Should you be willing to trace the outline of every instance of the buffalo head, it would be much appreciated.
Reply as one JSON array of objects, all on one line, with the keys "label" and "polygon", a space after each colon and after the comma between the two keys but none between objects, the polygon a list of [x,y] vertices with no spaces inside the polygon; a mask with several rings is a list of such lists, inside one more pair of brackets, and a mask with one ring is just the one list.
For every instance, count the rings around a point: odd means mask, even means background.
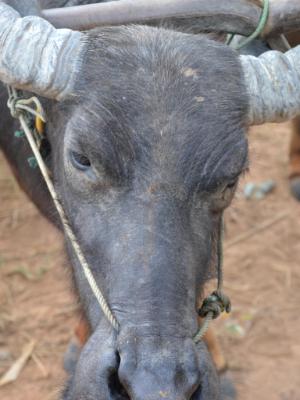
[{"label": "buffalo head", "polygon": [[195,36],[163,29],[139,26],[104,28],[84,33],[55,29],[43,19],[36,17],[21,18],[15,10],[0,2],[0,79],[5,83],[40,95],[48,117],[47,133],[53,151],[49,164],[59,197],[95,278],[120,326],[119,332],[115,331],[103,316],[68,240],[66,242],[79,295],[93,332],[80,357],[74,374],[65,392],[66,400],[122,399],[143,400],[172,399],[215,400],[220,398],[217,378],[204,345],[194,343],[192,338],[197,329],[197,303],[204,283],[213,273],[221,215],[232,200],[239,177],[248,167],[246,130],[250,124],[286,119],[298,112],[299,104],[299,75],[299,48],[284,55],[272,52],[260,58],[239,57],[234,51],[203,36]]}]

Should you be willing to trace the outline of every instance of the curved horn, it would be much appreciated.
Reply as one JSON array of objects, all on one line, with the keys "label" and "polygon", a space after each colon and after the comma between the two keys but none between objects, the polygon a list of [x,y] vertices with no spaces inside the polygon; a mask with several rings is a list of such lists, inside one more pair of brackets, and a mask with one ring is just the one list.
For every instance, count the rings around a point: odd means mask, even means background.
[{"label": "curved horn", "polygon": [[133,23],[149,23],[164,19],[199,18],[198,27],[204,31],[233,32],[245,35],[251,34],[256,28],[260,18],[261,13],[261,9],[258,5],[247,0],[232,0],[228,1],[212,0],[150,0],[123,0],[121,1],[110,1],[97,4],[93,4],[62,8],[42,10],[42,16],[49,21],[56,27],[61,28],[61,27],[79,30],[89,29],[101,26],[126,24]]},{"label": "curved horn", "polygon": [[257,58],[252,56],[240,56],[240,58],[244,72],[250,102],[248,118],[249,125],[256,125],[268,122],[280,122],[288,120],[300,114],[300,45],[284,54],[276,51],[269,51]]},{"label": "curved horn", "polygon": [[[57,28],[61,27],[79,30],[90,29],[98,26],[115,25],[142,22],[153,22],[164,19],[198,18],[198,29],[219,32],[235,33],[248,36],[257,28],[261,13],[261,0],[232,0],[228,1],[214,0],[151,0],[123,0],[121,1],[110,1],[98,4],[93,4],[62,8],[44,10],[41,14]],[[270,0],[270,13],[262,37],[267,37],[298,30],[300,21],[300,0]]]},{"label": "curved horn", "polygon": [[58,30],[46,21],[41,18],[32,16],[21,18],[19,13],[4,3],[0,2],[0,81],[15,87],[33,92],[52,99],[63,100],[72,94],[75,79],[81,60],[82,48],[84,44],[83,39],[83,34],[69,30],[64,29]]}]

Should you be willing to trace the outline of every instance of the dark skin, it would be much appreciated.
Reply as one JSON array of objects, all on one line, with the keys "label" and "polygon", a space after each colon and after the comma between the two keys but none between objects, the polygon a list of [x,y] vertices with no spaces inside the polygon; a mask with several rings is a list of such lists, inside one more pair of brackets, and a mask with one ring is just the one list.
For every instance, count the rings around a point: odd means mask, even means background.
[{"label": "dark skin", "polygon": [[[230,205],[239,177],[247,167],[247,141],[244,121],[247,113],[247,99],[238,57],[227,47],[207,39],[159,29],[141,27],[100,29],[87,34],[86,53],[75,90],[76,96],[73,100],[60,104],[42,99],[48,119],[47,134],[53,151],[47,162],[52,172],[57,192],[95,277],[121,327],[117,334],[106,320],[83,275],[70,243],[66,244],[79,296],[92,329],[92,335],[82,352],[74,374],[65,391],[64,400],[115,399],[173,399],[215,400],[220,398],[217,377],[204,345],[195,345],[192,339],[197,329],[197,304],[204,284],[214,271],[218,227],[223,210]],[[29,151],[25,142],[15,142],[12,134],[13,124],[8,117],[0,127],[0,145],[23,184],[24,188],[48,215],[54,215],[49,202],[45,203],[44,192],[32,184],[32,179],[40,180],[38,172],[24,168]]]}]

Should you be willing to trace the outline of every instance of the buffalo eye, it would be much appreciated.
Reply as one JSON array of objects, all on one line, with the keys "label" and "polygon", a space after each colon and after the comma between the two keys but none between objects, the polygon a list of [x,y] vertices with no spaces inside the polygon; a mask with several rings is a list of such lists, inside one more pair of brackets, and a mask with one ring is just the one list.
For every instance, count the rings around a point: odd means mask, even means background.
[{"label": "buffalo eye", "polygon": [[226,185],[225,190],[233,190],[236,186],[238,181],[236,180],[234,180],[230,182]]},{"label": "buffalo eye", "polygon": [[231,199],[232,198],[236,188],[238,181],[239,180],[235,180],[228,182],[224,187],[222,191],[221,197],[223,201],[226,201]]},{"label": "buffalo eye", "polygon": [[229,206],[234,195],[237,186],[238,180],[238,179],[230,181],[229,181],[225,184],[222,185],[211,197],[211,208],[213,212],[219,212],[223,210]]},{"label": "buffalo eye", "polygon": [[74,167],[82,171],[86,171],[91,167],[91,163],[88,157],[80,153],[74,151],[72,152],[71,153],[71,161]]}]

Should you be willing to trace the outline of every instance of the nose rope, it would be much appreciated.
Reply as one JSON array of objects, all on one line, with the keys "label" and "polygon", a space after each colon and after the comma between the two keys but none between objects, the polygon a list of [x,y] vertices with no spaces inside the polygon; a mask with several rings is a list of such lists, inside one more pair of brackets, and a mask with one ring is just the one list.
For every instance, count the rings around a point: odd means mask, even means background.
[{"label": "nose rope", "polygon": [[[39,168],[58,213],[65,232],[72,246],[87,281],[101,308],[104,315],[116,331],[119,331],[120,326],[116,318],[113,314],[107,302],[96,281],[79,243],[70,224],[56,191],[48,169],[42,157],[30,126],[29,119],[31,115],[39,118],[46,123],[46,117],[40,102],[37,97],[32,97],[28,99],[21,98],[16,90],[8,86],[7,88],[9,96],[7,104],[12,116],[18,119],[33,153]],[[206,333],[211,321],[219,316],[223,311],[230,312],[231,307],[229,298],[222,292],[223,280],[223,236],[224,232],[223,225],[223,218],[221,218],[219,225],[219,234],[217,247],[218,259],[217,265],[218,285],[217,290],[205,299],[199,311],[199,315],[204,319],[203,323],[199,330],[193,339],[195,343],[198,343]],[[36,108],[31,108],[33,104]]]},{"label": "nose rope", "polygon": [[41,173],[44,179],[57,211],[66,234],[69,239],[91,289],[97,300],[104,314],[115,330],[119,331],[119,324],[111,310],[96,282],[92,272],[68,220],[58,196],[48,170],[38,148],[28,122],[28,113],[32,115],[37,116],[45,122],[45,114],[42,112],[38,112],[37,109],[31,108],[30,104],[42,108],[39,101],[35,96],[30,99],[23,99],[19,97],[17,91],[10,87],[8,87],[9,99],[7,104],[13,117],[19,119],[21,126],[24,131],[29,144],[34,155]]},{"label": "nose rope", "polygon": [[199,330],[194,337],[195,344],[202,340],[206,333],[209,327],[210,322],[214,319],[218,318],[222,312],[230,313],[231,309],[231,302],[229,298],[223,291],[223,270],[224,254],[223,250],[224,234],[224,216],[222,215],[219,222],[217,249],[217,284],[217,290],[207,297],[204,300],[201,307],[198,312],[199,316],[204,319],[204,320]]}]

